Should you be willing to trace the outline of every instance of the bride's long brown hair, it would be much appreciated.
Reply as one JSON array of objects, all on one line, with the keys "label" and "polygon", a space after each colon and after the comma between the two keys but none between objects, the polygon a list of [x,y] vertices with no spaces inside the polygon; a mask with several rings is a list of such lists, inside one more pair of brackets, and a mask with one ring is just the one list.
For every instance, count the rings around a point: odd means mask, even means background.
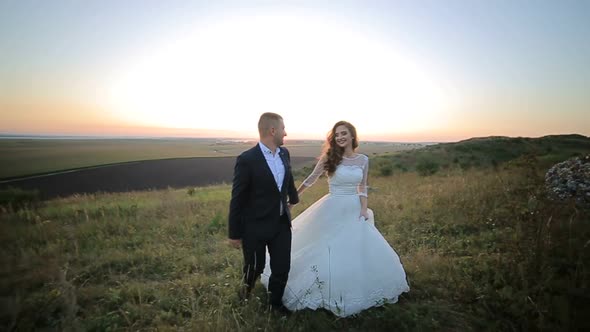
[{"label": "bride's long brown hair", "polygon": [[341,162],[343,158],[344,148],[337,145],[336,140],[336,128],[340,126],[345,126],[348,130],[351,136],[353,137],[352,142],[352,147],[354,151],[358,147],[358,143],[356,129],[352,124],[346,121],[338,121],[333,127],[331,131],[328,133],[326,141],[324,144],[324,151],[322,156],[325,160],[324,169],[328,174],[330,176],[335,172],[336,168]]}]

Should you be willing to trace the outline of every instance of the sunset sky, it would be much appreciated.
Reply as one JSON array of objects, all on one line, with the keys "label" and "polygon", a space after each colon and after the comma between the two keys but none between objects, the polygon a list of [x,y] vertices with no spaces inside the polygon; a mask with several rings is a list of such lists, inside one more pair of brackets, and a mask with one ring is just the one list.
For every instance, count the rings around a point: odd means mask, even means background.
[{"label": "sunset sky", "polygon": [[355,123],[361,139],[397,141],[455,141],[471,137],[496,135],[536,137],[551,134],[590,134],[590,1],[524,1],[520,0],[458,1],[304,1],[152,1],[146,0],[54,1],[2,0],[0,4],[0,134],[231,137],[255,137],[257,119],[262,112],[277,112],[284,117],[288,138],[322,138],[338,119]]}]

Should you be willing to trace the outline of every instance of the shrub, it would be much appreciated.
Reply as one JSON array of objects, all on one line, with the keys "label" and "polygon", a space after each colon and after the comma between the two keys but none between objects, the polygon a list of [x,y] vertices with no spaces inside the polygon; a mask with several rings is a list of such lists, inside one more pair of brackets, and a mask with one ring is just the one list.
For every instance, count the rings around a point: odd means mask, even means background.
[{"label": "shrub", "polygon": [[20,188],[8,187],[6,188],[0,189],[0,206],[4,206],[11,207],[15,209],[19,209],[28,206],[38,203],[40,199],[40,195],[38,189],[32,190],[24,190]]},{"label": "shrub", "polygon": [[416,166],[416,169],[419,175],[423,176],[427,176],[435,174],[439,169],[440,168],[439,164],[431,160],[429,160],[423,159],[418,162]]},{"label": "shrub", "polygon": [[392,175],[393,171],[393,169],[391,165],[387,164],[380,166],[380,174],[383,176],[388,176]]}]

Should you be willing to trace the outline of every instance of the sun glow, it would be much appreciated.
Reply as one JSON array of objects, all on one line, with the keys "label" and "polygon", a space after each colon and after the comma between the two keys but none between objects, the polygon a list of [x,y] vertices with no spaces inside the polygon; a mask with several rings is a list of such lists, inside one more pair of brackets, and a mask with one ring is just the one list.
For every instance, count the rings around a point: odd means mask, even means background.
[{"label": "sun glow", "polygon": [[337,120],[346,120],[355,124],[360,131],[378,134],[416,132],[437,125],[440,113],[449,105],[448,95],[437,81],[399,50],[356,26],[313,16],[286,15],[274,13],[254,16],[233,16],[204,22],[179,38],[171,39],[157,47],[139,52],[130,63],[124,64],[109,83],[108,107],[125,121],[142,125],[173,128],[196,128],[241,131],[254,133],[259,114],[269,111],[284,115],[288,133],[322,137]]}]

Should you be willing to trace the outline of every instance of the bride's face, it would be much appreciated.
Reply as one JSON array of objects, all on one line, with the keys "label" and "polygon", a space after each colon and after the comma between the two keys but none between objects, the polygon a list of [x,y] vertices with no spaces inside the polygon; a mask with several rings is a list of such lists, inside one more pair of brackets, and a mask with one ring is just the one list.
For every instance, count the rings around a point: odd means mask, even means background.
[{"label": "bride's face", "polygon": [[342,125],[341,125],[336,128],[334,137],[337,145],[342,148],[345,148],[349,146],[352,146],[353,138],[350,133],[350,132],[346,126]]}]

